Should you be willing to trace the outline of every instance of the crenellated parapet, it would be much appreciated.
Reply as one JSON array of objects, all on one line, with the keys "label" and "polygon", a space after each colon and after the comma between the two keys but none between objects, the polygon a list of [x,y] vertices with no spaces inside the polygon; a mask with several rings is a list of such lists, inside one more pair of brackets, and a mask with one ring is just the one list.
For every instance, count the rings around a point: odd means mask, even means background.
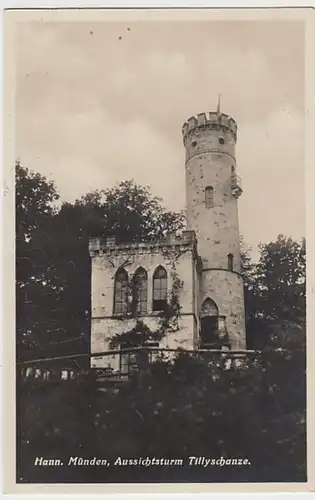
[{"label": "crenellated parapet", "polygon": [[195,232],[193,231],[185,230],[179,235],[174,232],[169,232],[166,237],[154,242],[128,243],[116,243],[115,237],[111,236],[105,239],[98,237],[89,239],[89,249],[90,257],[94,257],[96,255],[123,253],[135,253],[139,254],[144,253],[151,253],[155,251],[159,252],[164,248],[172,250],[173,249],[187,248],[197,252],[197,242]]},{"label": "crenellated parapet", "polygon": [[204,113],[201,113],[191,117],[185,122],[182,128],[182,133],[183,137],[184,145],[186,145],[186,138],[191,135],[191,132],[195,134],[200,132],[205,129],[214,130],[225,132],[229,132],[233,136],[235,143],[237,140],[237,124],[235,120],[231,117],[223,113],[215,112],[208,112]]}]

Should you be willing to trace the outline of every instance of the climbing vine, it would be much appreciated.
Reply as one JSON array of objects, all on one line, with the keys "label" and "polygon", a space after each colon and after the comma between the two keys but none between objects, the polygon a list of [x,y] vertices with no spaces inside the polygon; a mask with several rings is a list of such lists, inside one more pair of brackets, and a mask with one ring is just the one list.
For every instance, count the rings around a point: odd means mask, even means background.
[{"label": "climbing vine", "polygon": [[174,332],[179,330],[179,323],[180,313],[181,307],[179,301],[179,297],[180,291],[183,286],[183,283],[180,279],[177,273],[175,261],[172,261],[171,266],[171,275],[172,285],[170,293],[168,295],[168,299],[164,310],[159,313],[159,326],[162,333],[163,331],[163,336],[168,332]]}]

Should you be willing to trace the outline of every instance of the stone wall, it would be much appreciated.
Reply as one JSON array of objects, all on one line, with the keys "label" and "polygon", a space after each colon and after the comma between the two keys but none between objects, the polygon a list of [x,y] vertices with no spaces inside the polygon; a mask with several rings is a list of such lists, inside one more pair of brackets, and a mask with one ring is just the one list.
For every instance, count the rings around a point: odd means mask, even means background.
[{"label": "stone wall", "polygon": [[[195,239],[179,239],[174,236],[173,240],[151,244],[114,245],[110,247],[95,241],[90,247],[92,262],[92,279],[91,298],[92,302],[91,353],[102,352],[110,349],[110,341],[113,336],[130,330],[136,325],[136,318],[115,316],[113,312],[114,300],[114,281],[117,270],[122,267],[127,271],[130,281],[139,267],[145,268],[148,276],[148,293],[147,314],[139,318],[153,331],[159,327],[159,316],[152,310],[153,298],[153,275],[156,268],[161,265],[167,270],[168,280],[168,294],[171,295],[174,279],[179,281],[178,300],[181,307],[180,311],[179,328],[177,332],[168,332],[166,337],[160,343],[160,347],[193,349],[196,341],[197,329],[197,321],[195,315],[195,301],[198,294],[195,274],[196,260]],[[101,367],[104,360],[93,358],[92,366]]]},{"label": "stone wall", "polygon": [[[91,353],[95,353],[110,350],[110,341],[114,335],[121,334],[132,329],[136,324],[136,319],[132,318],[123,320],[112,318],[100,318],[92,320]],[[167,332],[166,336],[159,342],[159,347],[174,349],[180,348],[190,350],[194,348],[196,332],[196,324],[193,314],[186,313],[181,315],[178,321],[179,330],[175,331]],[[100,356],[91,358],[91,367],[96,368],[110,367],[115,370],[119,370],[119,358],[114,354],[111,356]],[[140,317],[144,324],[148,326],[152,331],[156,331],[159,327],[159,318],[152,316]]]},{"label": "stone wall", "polygon": [[[184,143],[186,150],[186,181],[187,221],[188,229],[195,231],[197,239],[197,250],[202,262],[202,270],[200,288],[199,307],[208,296],[217,304],[220,316],[225,316],[227,332],[232,348],[244,349],[246,345],[245,335],[244,302],[243,284],[241,274],[240,240],[237,199],[241,191],[236,195],[233,186],[237,179],[236,172],[235,148],[236,138],[236,122],[226,115],[212,114],[206,120],[202,115],[198,115],[196,120],[191,119],[183,126]],[[206,188],[212,188],[211,202],[206,204]],[[229,266],[229,255],[232,255],[233,265]]]},{"label": "stone wall", "polygon": [[[222,147],[218,143],[219,133],[214,134],[209,132],[196,139],[198,151],[194,157],[187,151],[188,158],[186,165],[187,227],[195,231],[198,243],[198,252],[202,259],[204,267],[218,267],[227,268],[227,257],[230,252],[234,257],[234,269],[240,273],[240,244],[237,199],[232,193],[232,167],[236,168],[235,163],[233,145],[225,143]],[[213,205],[208,209],[205,204],[205,193],[206,187],[213,187]],[[223,151],[218,150],[219,145]]]},{"label": "stone wall", "polygon": [[242,278],[239,274],[221,270],[210,270],[203,273],[201,295],[204,301],[208,296],[215,302],[219,310],[219,316],[225,316],[225,324],[232,350],[242,349],[246,349],[245,319],[244,298],[243,282]]}]

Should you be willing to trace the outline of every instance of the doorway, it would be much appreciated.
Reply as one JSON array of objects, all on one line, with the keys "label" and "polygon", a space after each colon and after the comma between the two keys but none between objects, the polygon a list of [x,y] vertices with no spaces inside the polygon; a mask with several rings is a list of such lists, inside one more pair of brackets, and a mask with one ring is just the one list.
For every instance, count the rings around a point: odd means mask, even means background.
[{"label": "doorway", "polygon": [[219,339],[219,315],[218,308],[215,302],[211,299],[207,298],[204,302],[201,309],[200,322],[200,348],[206,349],[207,348],[215,348],[218,343]]}]

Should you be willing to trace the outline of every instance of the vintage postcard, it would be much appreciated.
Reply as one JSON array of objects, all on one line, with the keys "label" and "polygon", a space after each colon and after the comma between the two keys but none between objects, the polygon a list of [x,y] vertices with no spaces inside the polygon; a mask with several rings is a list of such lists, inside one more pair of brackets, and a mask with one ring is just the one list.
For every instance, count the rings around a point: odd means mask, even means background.
[{"label": "vintage postcard", "polygon": [[308,334],[314,325],[314,272],[311,256],[315,249],[311,217],[315,207],[312,198],[312,114],[314,99],[313,10],[305,9],[44,10],[8,10],[5,14],[5,266],[5,357],[6,367],[5,402],[6,472],[7,492],[165,492],[312,491],[312,452],[310,444],[314,411],[311,393],[314,341]]}]

